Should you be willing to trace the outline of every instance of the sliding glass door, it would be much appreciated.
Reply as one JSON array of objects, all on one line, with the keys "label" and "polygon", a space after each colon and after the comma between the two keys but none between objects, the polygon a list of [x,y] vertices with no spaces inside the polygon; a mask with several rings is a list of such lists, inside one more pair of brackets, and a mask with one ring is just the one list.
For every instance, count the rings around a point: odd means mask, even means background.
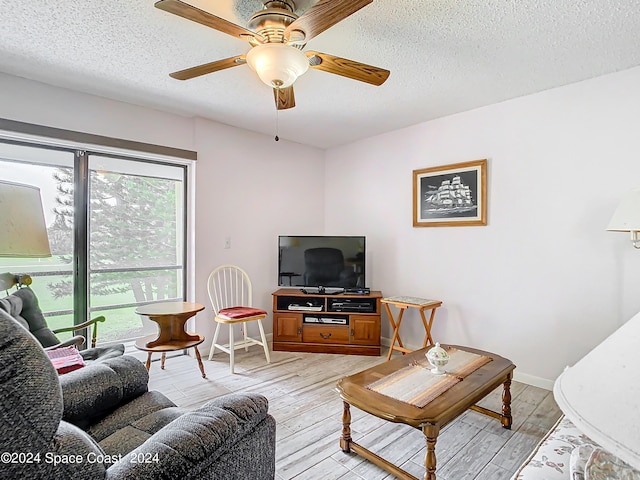
[{"label": "sliding glass door", "polygon": [[177,163],[70,149],[11,143],[0,141],[0,179],[39,186],[41,190],[47,226],[53,257],[49,259],[0,259],[0,271],[30,274],[33,278],[33,287],[49,324],[53,328],[82,322],[97,315],[104,315],[108,321],[99,325],[98,343],[120,342],[130,340],[155,331],[156,327],[134,313],[136,306],[161,300],[181,300],[185,299],[186,166]]},{"label": "sliding glass door", "polygon": [[155,332],[156,326],[143,324],[141,318],[133,313],[137,305],[162,300],[182,300],[184,296],[184,230],[185,206],[184,171],[182,167],[89,154],[89,271],[90,311],[108,311],[109,319],[103,338],[120,341]]}]

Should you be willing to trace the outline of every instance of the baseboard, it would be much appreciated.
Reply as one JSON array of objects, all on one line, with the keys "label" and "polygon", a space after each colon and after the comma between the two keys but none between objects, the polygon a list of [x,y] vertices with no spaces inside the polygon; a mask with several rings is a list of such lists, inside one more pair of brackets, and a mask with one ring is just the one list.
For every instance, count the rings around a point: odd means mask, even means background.
[{"label": "baseboard", "polygon": [[[554,381],[525,373],[520,372],[516,369],[513,379],[515,381],[547,390],[552,391],[553,389]],[[381,345],[388,347],[392,344],[390,338],[381,337]],[[422,348],[421,345],[413,345],[405,341],[404,343],[406,347],[413,350]]]},{"label": "baseboard", "polygon": [[544,389],[549,391],[553,390],[554,381],[552,380],[546,379],[525,373],[520,373],[516,370],[513,377],[514,381]]}]

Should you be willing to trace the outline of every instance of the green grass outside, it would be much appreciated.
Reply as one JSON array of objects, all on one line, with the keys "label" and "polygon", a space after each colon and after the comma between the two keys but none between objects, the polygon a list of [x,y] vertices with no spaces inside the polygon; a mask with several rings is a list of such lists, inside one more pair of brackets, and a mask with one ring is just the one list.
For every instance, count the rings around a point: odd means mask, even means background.
[{"label": "green grass outside", "polygon": [[[106,321],[98,323],[98,343],[134,338],[142,334],[142,321],[140,316],[134,313],[135,307],[126,307],[124,308],[115,308],[91,313],[90,317],[94,318],[101,315],[106,316]],[[40,306],[43,312],[73,309],[71,296],[55,299],[46,285],[46,280],[42,279],[43,283],[37,285],[35,281],[31,286],[39,300]],[[114,304],[131,303],[135,301],[133,292],[101,296],[97,296],[92,299],[93,306]],[[66,327],[73,325],[73,314],[46,316],[47,323],[51,329]],[[58,335],[62,340],[71,337],[73,333],[65,332]]]}]

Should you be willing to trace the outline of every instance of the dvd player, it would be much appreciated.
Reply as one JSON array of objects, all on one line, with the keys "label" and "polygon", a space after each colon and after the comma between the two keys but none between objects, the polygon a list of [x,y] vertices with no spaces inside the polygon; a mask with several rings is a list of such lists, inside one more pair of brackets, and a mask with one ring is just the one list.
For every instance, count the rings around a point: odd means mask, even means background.
[{"label": "dvd player", "polygon": [[322,311],[323,307],[320,305],[314,305],[308,302],[308,303],[304,305],[296,304],[298,303],[293,303],[288,305],[288,310],[310,311]]},{"label": "dvd player", "polygon": [[375,312],[376,307],[376,303],[375,299],[367,298],[343,298],[337,299],[329,299],[329,311],[339,312],[343,311],[360,312],[371,313]]},{"label": "dvd player", "polygon": [[332,305],[333,309],[352,310],[357,311],[368,310],[371,308],[370,305],[366,304],[361,304],[339,303],[335,303],[333,304]]},{"label": "dvd player", "polygon": [[323,317],[318,317],[304,316],[304,322],[307,323],[330,324],[346,325],[348,323],[347,318]]},{"label": "dvd player", "polygon": [[370,288],[365,287],[362,287],[358,288],[345,288],[344,292],[345,294],[356,295],[370,295]]}]

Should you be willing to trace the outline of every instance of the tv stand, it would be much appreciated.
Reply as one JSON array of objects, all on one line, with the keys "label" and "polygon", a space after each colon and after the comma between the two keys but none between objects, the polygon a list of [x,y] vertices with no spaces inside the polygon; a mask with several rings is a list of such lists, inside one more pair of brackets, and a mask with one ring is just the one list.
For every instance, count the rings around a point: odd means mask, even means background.
[{"label": "tv stand", "polygon": [[273,351],[294,351],[320,353],[355,354],[360,355],[379,356],[381,352],[380,339],[381,291],[372,291],[368,294],[326,293],[312,293],[306,288],[307,294],[296,288],[281,288],[273,293]]}]

